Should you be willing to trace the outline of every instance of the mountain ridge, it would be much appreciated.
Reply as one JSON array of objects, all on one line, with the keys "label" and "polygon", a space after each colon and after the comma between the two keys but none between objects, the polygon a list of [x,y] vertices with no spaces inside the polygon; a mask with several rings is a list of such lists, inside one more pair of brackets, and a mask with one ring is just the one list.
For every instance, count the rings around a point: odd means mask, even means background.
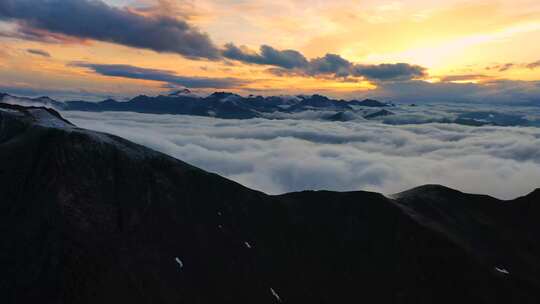
[{"label": "mountain ridge", "polygon": [[[331,99],[321,95],[287,97],[279,96],[271,96],[267,97],[250,95],[246,97],[227,92],[215,92],[205,97],[198,96],[189,91],[179,91],[166,95],[159,95],[154,97],[143,95],[139,95],[127,101],[122,102],[110,99],[98,102],[74,101],[58,102],[47,97],[33,98],[18,97],[7,94],[0,95],[0,102],[17,102],[28,105],[36,104],[68,111],[91,111],[95,112],[110,111],[129,111],[142,113],[165,114],[182,114],[223,118],[228,119],[245,119],[261,117],[271,113],[296,113],[309,110],[316,111],[353,111],[352,106],[368,109],[374,109],[388,107],[393,105],[370,99],[361,101],[355,100],[350,101]],[[373,113],[369,111],[361,115],[366,116]]]}]

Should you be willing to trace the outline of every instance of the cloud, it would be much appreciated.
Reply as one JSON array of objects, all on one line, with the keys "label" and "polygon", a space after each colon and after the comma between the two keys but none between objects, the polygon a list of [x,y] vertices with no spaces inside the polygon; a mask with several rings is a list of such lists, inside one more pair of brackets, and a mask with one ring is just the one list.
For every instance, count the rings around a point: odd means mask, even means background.
[{"label": "cloud", "polygon": [[427,76],[426,68],[416,65],[412,65],[405,63],[399,63],[395,64],[390,64],[368,65],[355,65],[354,67],[353,74],[357,76],[361,76],[367,79],[374,80],[384,81],[385,80],[408,80],[412,79],[421,78]]},{"label": "cloud", "polygon": [[448,124],[434,124],[393,126],[372,122],[328,122],[304,120],[223,120],[199,117],[126,113],[98,113],[64,112],[65,117],[82,127],[113,133],[171,155],[207,170],[215,172],[253,188],[274,194],[309,189],[324,189],[344,191],[365,189],[390,194],[423,184],[432,183],[442,184],[469,192],[486,193],[502,198],[512,198],[529,192],[540,185],[540,128],[515,127],[470,127]]},{"label": "cloud", "polygon": [[540,67],[540,59],[539,61],[528,63],[509,63],[497,65],[486,67],[486,70],[496,69],[500,72],[508,71],[508,70],[516,68],[523,68],[534,69]]},{"label": "cloud", "polygon": [[226,58],[252,64],[271,65],[289,69],[303,67],[308,64],[307,60],[300,52],[293,50],[282,50],[284,51],[277,50],[267,45],[262,45],[260,49],[260,53],[251,52],[246,48],[240,48],[231,43],[225,45],[222,55]]},{"label": "cloud", "polygon": [[482,80],[490,79],[490,77],[486,75],[480,74],[466,74],[462,75],[454,75],[444,76],[440,77],[440,81],[443,82],[467,81]]},{"label": "cloud", "polygon": [[310,61],[309,66],[306,70],[309,75],[329,74],[333,74],[339,77],[345,77],[350,75],[351,71],[352,63],[338,55],[334,54],[327,54],[323,57],[315,58]]},{"label": "cloud", "polygon": [[0,19],[17,22],[24,37],[30,31],[33,38],[45,40],[53,38],[57,35],[63,35],[80,39],[86,39],[110,42],[137,48],[148,49],[160,52],[176,53],[189,58],[198,59],[202,58],[213,59],[219,58],[219,52],[208,36],[184,21],[163,15],[142,15],[129,10],[110,6],[99,0],[1,0],[0,5]]},{"label": "cloud", "polygon": [[44,57],[51,57],[51,55],[46,51],[38,49],[27,49],[26,51],[31,54],[32,54]]},{"label": "cloud", "polygon": [[111,64],[95,64],[83,62],[74,62],[69,65],[71,66],[87,68],[101,75],[114,77],[147,80],[162,82],[174,85],[178,85],[191,88],[210,88],[221,89],[238,87],[247,83],[247,81],[235,78],[222,78],[194,77],[180,76],[170,71],[164,70],[143,68],[129,65]]},{"label": "cloud", "polygon": [[506,63],[506,64],[499,66],[498,69],[501,73],[502,72],[509,70],[515,66],[515,64],[513,63]]},{"label": "cloud", "polygon": [[369,65],[367,64],[355,64],[336,54],[327,54],[324,56],[311,59],[307,64],[294,68],[287,68],[283,67],[279,68],[269,69],[269,72],[279,76],[293,75],[308,76],[330,76],[344,80],[351,76],[374,81],[398,81],[415,79],[427,76],[427,69],[423,67],[406,63],[384,64]]},{"label": "cloud", "polygon": [[526,65],[526,67],[530,69],[534,69],[540,67],[540,59],[539,61],[533,62]]},{"label": "cloud", "polygon": [[523,66],[522,64],[510,63],[505,63],[503,64],[499,64],[491,66],[486,67],[485,69],[488,70],[496,70],[500,72],[502,72],[507,71],[511,69],[516,68]]},{"label": "cloud", "polygon": [[0,37],[10,38],[24,40],[55,44],[82,44],[86,42],[82,39],[78,38],[64,35],[59,33],[54,33],[39,29],[30,27],[21,22],[20,24],[14,28],[9,29],[0,31]]}]

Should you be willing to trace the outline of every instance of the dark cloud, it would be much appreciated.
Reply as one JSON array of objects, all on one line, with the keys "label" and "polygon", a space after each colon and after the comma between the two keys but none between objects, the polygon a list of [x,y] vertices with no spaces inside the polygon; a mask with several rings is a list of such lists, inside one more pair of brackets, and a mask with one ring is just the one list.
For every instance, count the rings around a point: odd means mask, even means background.
[{"label": "dark cloud", "polygon": [[58,33],[54,33],[39,29],[28,26],[23,23],[19,23],[17,28],[14,30],[8,30],[0,31],[0,37],[10,38],[24,40],[40,42],[45,43],[59,43],[63,44],[76,43],[83,43],[84,40],[76,37],[68,36]]},{"label": "dark cloud", "polygon": [[315,58],[310,60],[308,68],[306,70],[309,75],[333,74],[337,77],[345,77],[349,76],[351,71],[352,63],[338,55],[334,54],[327,54],[323,57]]},{"label": "dark cloud", "polygon": [[213,88],[218,89],[233,88],[247,83],[247,81],[234,78],[216,78],[180,76],[170,71],[165,70],[141,68],[139,67],[128,65],[106,64],[95,64],[83,62],[75,62],[70,64],[71,66],[88,68],[101,75],[114,77],[147,80],[162,82],[174,85],[179,85],[191,88]]},{"label": "dark cloud", "polygon": [[[215,59],[219,58],[219,51],[207,35],[201,32],[184,21],[161,15],[145,15],[137,14],[129,10],[112,7],[99,0],[1,0],[0,5],[0,19],[17,22],[23,31],[31,31],[33,37],[38,37],[43,40],[49,35],[53,36],[59,34],[78,38],[110,42],[138,48],[149,49],[159,52],[176,53],[191,58],[202,58]],[[23,36],[27,34],[23,32]]]},{"label": "dark cloud", "polygon": [[46,51],[38,49],[27,49],[26,51],[31,54],[32,54],[44,57],[51,57],[51,55]]},{"label": "dark cloud", "polygon": [[286,76],[290,75],[320,77],[329,76],[344,79],[351,76],[358,77],[374,81],[405,80],[409,80],[423,77],[427,75],[425,68],[417,65],[413,65],[405,63],[370,65],[355,64],[337,54],[333,54],[329,53],[322,57],[319,57],[308,60],[300,52],[293,50],[278,50],[266,45],[261,46],[259,53],[250,50],[244,47],[239,47],[229,42],[221,53],[225,58],[251,64],[269,65],[277,67],[268,69],[267,71],[278,76]]},{"label": "dark cloud", "polygon": [[394,64],[365,65],[355,65],[352,73],[356,76],[361,76],[367,79],[379,81],[392,80],[407,80],[419,78],[427,76],[426,68],[416,65],[412,65],[405,63],[398,63]]},{"label": "dark cloud", "polygon": [[238,47],[231,43],[225,45],[222,55],[226,58],[252,64],[271,65],[288,69],[304,67],[308,64],[307,60],[300,52],[293,50],[277,50],[267,45],[261,46],[260,53],[252,52],[245,48]]},{"label": "dark cloud", "polygon": [[324,78],[327,77],[337,78],[343,81],[356,81],[347,77],[358,77],[374,81],[400,81],[421,78],[427,76],[427,72],[426,68],[417,65],[413,65],[405,63],[387,64],[371,65],[355,64],[336,54],[326,54],[325,56],[312,59],[305,65],[297,68],[289,69],[283,67],[279,68],[272,68],[267,70],[275,75],[280,76],[294,75],[320,77]]},{"label": "dark cloud", "polygon": [[532,63],[527,64],[526,67],[530,69],[534,69],[540,67],[540,60]]}]

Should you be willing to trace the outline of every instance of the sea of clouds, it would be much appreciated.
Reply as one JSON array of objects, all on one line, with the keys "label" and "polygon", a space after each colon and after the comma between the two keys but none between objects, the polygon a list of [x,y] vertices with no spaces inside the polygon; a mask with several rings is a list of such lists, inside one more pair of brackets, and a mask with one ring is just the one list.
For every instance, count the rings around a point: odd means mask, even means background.
[{"label": "sea of clouds", "polygon": [[441,184],[467,192],[488,194],[500,198],[509,199],[526,194],[540,186],[540,128],[528,127],[471,127],[452,124],[415,124],[395,126],[374,122],[329,122],[313,120],[270,120],[266,119],[230,120],[178,115],[161,115],[118,112],[93,113],[85,112],[62,112],[63,116],[81,127],[115,134],[165,153],[209,171],[215,172],[249,187],[271,194],[275,194],[310,189],[323,189],[340,191],[367,190],[391,194],[424,184]]}]

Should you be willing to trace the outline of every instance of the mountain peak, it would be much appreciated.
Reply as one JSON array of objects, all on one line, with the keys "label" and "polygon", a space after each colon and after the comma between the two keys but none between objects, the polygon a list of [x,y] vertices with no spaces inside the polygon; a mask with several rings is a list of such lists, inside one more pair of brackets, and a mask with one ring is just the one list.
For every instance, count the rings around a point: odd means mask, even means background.
[{"label": "mountain peak", "polygon": [[388,107],[389,105],[385,103],[372,99],[365,99],[361,101],[355,100],[349,101],[349,104],[354,105],[366,107]]},{"label": "mountain peak", "polygon": [[331,100],[326,96],[318,94],[314,94],[310,97],[313,99],[322,100]]},{"label": "mountain peak", "polygon": [[533,191],[525,196],[523,197],[525,198],[533,200],[537,200],[540,204],[540,188],[538,188]]},{"label": "mountain peak", "polygon": [[172,92],[166,96],[173,97],[178,97],[193,96],[195,95],[192,91],[186,88],[184,88],[184,89]]},{"label": "mountain peak", "polygon": [[49,98],[51,97],[45,96],[41,96],[34,99],[39,100],[44,100],[51,101],[54,99]]},{"label": "mountain peak", "polygon": [[436,184],[429,184],[420,186],[398,193],[391,195],[391,197],[396,198],[404,199],[413,198],[424,196],[436,196],[447,197],[452,194],[452,196],[462,194],[461,192],[448,187]]},{"label": "mountain peak", "polygon": [[215,92],[208,96],[208,98],[212,98],[221,99],[230,97],[234,96],[235,97],[241,97],[241,96],[231,92],[220,91],[222,92]]},{"label": "mountain peak", "polygon": [[3,112],[2,114],[24,123],[42,126],[42,127],[66,129],[75,127],[72,123],[63,118],[58,112],[52,109],[43,107],[27,107],[16,105],[0,103],[0,111]]}]

